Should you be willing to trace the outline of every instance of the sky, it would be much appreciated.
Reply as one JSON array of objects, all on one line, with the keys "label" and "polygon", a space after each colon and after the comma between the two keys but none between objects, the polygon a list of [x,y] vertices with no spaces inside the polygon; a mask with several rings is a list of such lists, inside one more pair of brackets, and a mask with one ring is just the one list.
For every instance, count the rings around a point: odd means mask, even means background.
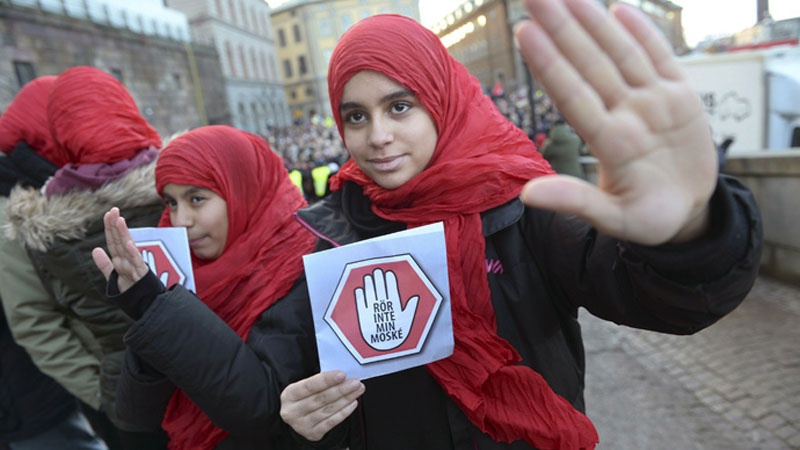
[{"label": "sky", "polygon": [[[729,35],[754,25],[757,19],[756,12],[756,0],[671,0],[676,4],[683,7],[683,17],[684,35],[688,45],[692,47],[698,42],[709,36]],[[457,8],[465,0],[420,0],[420,21],[425,25],[430,26]],[[773,19],[778,20],[795,17],[800,17],[800,0],[769,0],[769,7]]]}]

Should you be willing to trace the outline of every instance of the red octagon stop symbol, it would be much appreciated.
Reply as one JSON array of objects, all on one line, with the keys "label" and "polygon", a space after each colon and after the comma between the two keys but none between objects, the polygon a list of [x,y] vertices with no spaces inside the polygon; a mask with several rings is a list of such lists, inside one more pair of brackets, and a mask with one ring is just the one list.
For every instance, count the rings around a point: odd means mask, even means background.
[{"label": "red octagon stop symbol", "polygon": [[[147,251],[152,255],[155,267],[150,266],[151,271],[162,280],[167,288],[177,284],[183,285],[186,279],[185,275],[173,258],[162,241],[147,241],[145,242],[136,243],[136,246],[144,258]],[[162,277],[167,274],[166,283]],[[145,263],[149,263],[148,259],[145,259]]]},{"label": "red octagon stop symbol", "polygon": [[[442,296],[413,258],[408,254],[378,258],[349,263],[345,267],[324,317],[325,320],[357,361],[363,364],[419,353],[422,349],[442,301]],[[376,349],[369,341],[374,342],[389,332],[378,323],[375,328],[362,330],[360,325],[355,290],[365,287],[365,276],[372,276],[376,268],[380,269],[385,273],[392,272],[396,278],[402,310],[407,307],[410,299],[415,296],[419,296],[410,329],[400,331],[405,339],[399,346],[386,350]],[[390,327],[393,334],[398,332],[397,328]]]}]

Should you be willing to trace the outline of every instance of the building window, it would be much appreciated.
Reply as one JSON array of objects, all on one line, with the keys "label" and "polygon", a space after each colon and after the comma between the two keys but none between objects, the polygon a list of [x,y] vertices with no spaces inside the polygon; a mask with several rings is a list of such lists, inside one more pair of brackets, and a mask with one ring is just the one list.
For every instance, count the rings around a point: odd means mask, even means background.
[{"label": "building window", "polygon": [[267,78],[266,71],[264,70],[264,66],[259,64],[258,57],[254,48],[250,48],[251,58],[251,62],[253,69],[254,77],[264,80]]},{"label": "building window", "polygon": [[110,71],[111,75],[115,78],[122,83],[124,83],[122,71],[120,69],[112,68]]},{"label": "building window", "polygon": [[181,79],[180,74],[176,73],[173,74],[173,79],[175,87],[178,89],[182,89],[182,83]]},{"label": "building window", "polygon": [[229,70],[232,77],[236,77],[237,73],[234,55],[233,48],[230,42],[225,43],[226,48],[226,52],[228,59]]},{"label": "building window", "polygon": [[293,24],[294,43],[298,43],[302,42],[302,37],[299,25],[295,24],[294,26]]},{"label": "building window", "polygon": [[284,66],[284,77],[288,79],[293,77],[293,74],[291,60],[286,59],[288,60],[284,60],[283,64]]},{"label": "building window", "polygon": [[235,24],[239,21],[238,20],[236,16],[236,11],[235,6],[233,2],[233,0],[229,0],[228,5],[229,3],[229,10],[231,21],[231,22]]},{"label": "building window", "polygon": [[286,38],[284,29],[279,29],[278,32],[278,37],[279,45],[281,48],[286,47]]},{"label": "building window", "polygon": [[297,98],[297,94],[296,90],[292,90],[290,96],[292,100],[296,100]]},{"label": "building window", "polygon": [[35,70],[33,64],[29,62],[19,61],[14,61],[14,66],[19,86],[21,87],[33,80],[36,76]]},{"label": "building window", "polygon": [[244,78],[250,79],[250,74],[247,60],[246,53],[243,46],[240,45],[239,48],[240,57],[244,74]]},{"label": "building window", "polygon": [[270,68],[270,72],[277,80],[278,76],[277,63],[273,54],[270,54],[269,59]]},{"label": "building window", "polygon": [[298,57],[298,71],[300,76],[307,74],[307,69],[306,60],[305,56],[302,55]]},{"label": "building window", "polygon": [[261,62],[262,68],[264,75],[265,80],[269,81],[273,79],[273,75],[270,72],[268,67],[266,54],[262,51],[260,55],[261,57]]},{"label": "building window", "polygon": [[314,88],[312,87],[307,87],[305,92],[307,97],[313,97],[314,95]]}]

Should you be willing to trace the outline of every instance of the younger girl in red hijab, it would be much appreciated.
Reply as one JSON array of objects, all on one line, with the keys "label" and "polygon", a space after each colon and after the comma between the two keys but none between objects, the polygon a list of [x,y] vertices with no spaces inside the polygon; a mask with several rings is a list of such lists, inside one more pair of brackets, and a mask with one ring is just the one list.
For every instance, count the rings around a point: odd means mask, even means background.
[{"label": "younger girl in red hijab", "polygon": [[[618,133],[589,140],[600,161],[602,188],[554,175],[526,135],[503,118],[465,67],[451,57],[436,35],[410,18],[383,14],[362,20],[344,34],[333,53],[327,76],[333,116],[351,157],[332,182],[332,196],[298,213],[299,219],[329,246],[342,245],[395,231],[438,222],[444,222],[455,349],[450,358],[357,383],[338,371],[325,372],[289,386],[282,394],[282,417],[300,435],[311,442],[342,436],[341,427],[329,431],[349,416],[342,444],[352,449],[593,449],[599,437],[583,410],[583,350],[577,317],[579,306],[616,323],[672,333],[688,333],[709,325],[741,301],[754,281],[760,246],[760,230],[752,197],[743,205],[732,201],[739,184],[720,181],[713,208],[709,201],[716,181],[713,150],[698,100],[679,75],[664,84],[681,84],[681,95],[667,93],[655,73],[651,57],[625,29],[609,19],[593,0],[526,2],[532,16],[577,29],[553,34],[576,42],[551,44],[541,25],[527,23],[524,45],[540,42],[541,50],[524,54],[544,86],[554,90],[579,131],[595,131],[594,124],[632,117],[668,128],[642,131],[634,122],[596,127]],[[613,105],[587,117],[577,107],[606,97],[604,80],[580,79],[617,70],[612,61],[574,63],[589,70],[583,75],[569,64],[584,54],[560,56],[559,50],[619,45],[622,41],[639,51],[635,70],[652,71],[648,86],[613,85],[616,95],[644,96],[633,104]],[[625,6],[615,16],[643,41],[659,42],[658,32]],[[660,230],[651,225],[652,217],[637,210],[645,204],[664,214]],[[720,268],[713,248],[735,248]],[[658,193],[652,196],[653,182],[662,183],[670,203]],[[697,152],[690,167],[683,167],[684,151]],[[644,142],[621,161],[616,153]],[[734,227],[726,230],[709,226],[711,220]],[[574,214],[569,215],[536,208],[542,206]],[[575,195],[599,202],[588,205]],[[674,248],[673,242],[697,240]],[[591,32],[604,38],[595,44]]]},{"label": "younger girl in red hijab", "polygon": [[315,239],[303,231],[292,214],[307,203],[290,178],[280,158],[261,137],[226,126],[208,126],[189,131],[170,142],[160,154],[156,169],[156,187],[167,206],[159,226],[185,226],[191,249],[197,296],[178,285],[166,290],[130,242],[128,231],[117,210],[113,209],[105,217],[108,245],[114,264],[100,248],[94,251],[95,262],[109,280],[109,292],[122,292],[113,298],[136,322],[124,338],[129,352],[120,388],[118,411],[127,418],[154,426],[159,421],[170,437],[169,449],[207,449],[294,448],[278,415],[280,390],[289,382],[311,374],[315,369],[313,353],[304,353],[292,342],[312,332],[293,316],[307,312],[308,303],[292,301],[291,296],[277,304],[278,299],[287,296],[302,271],[302,255],[312,250]]}]

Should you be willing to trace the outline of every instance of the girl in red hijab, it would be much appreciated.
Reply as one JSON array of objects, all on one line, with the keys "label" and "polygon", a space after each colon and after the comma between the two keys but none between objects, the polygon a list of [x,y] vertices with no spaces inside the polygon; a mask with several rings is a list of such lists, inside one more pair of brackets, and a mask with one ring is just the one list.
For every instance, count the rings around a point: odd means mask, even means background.
[{"label": "girl in red hijab", "polygon": [[[284,316],[286,308],[274,313],[285,325],[271,329],[276,320],[270,316],[273,305],[288,294],[302,271],[302,255],[311,251],[315,241],[293,218],[294,210],[307,205],[301,193],[291,181],[280,157],[258,136],[226,126],[207,126],[188,132],[171,141],[160,154],[156,169],[156,186],[167,206],[159,226],[186,227],[198,296],[177,285],[166,291],[135,249],[130,247],[128,232],[116,209],[109,212],[105,218],[109,249],[115,263],[99,248],[94,254],[97,265],[110,280],[109,289],[123,292],[115,300],[137,321],[125,337],[130,356],[120,385],[119,414],[152,422],[154,417],[163,417],[162,425],[170,437],[170,449],[254,448],[261,441],[268,448],[293,448],[281,434],[286,431],[277,414],[280,373],[292,373],[293,380],[313,372],[314,357],[290,346],[298,321]],[[149,410],[141,408],[142,398],[155,399],[168,392],[166,407]],[[146,389],[160,383],[176,388],[171,391]],[[308,307],[305,303],[286,300],[289,309]],[[155,382],[144,382],[150,371]],[[304,368],[302,358],[313,366]],[[306,334],[311,330],[300,328],[299,333]]]},{"label": "girl in red hijab", "polygon": [[[741,250],[723,265],[747,270],[747,280],[728,279],[738,287],[718,306],[697,314],[709,297],[697,284],[719,278],[717,267],[704,243],[680,248],[681,264],[694,265],[703,275],[681,270],[664,275],[652,267],[671,266],[672,252],[646,251],[635,244],[663,244],[706,237],[715,172],[702,157],[692,172],[661,180],[677,199],[692,197],[699,203],[666,207],[672,229],[653,230],[650,215],[622,207],[600,210],[569,196],[583,194],[607,202],[614,195],[662,205],[663,197],[648,194],[650,183],[631,183],[632,193],[610,192],[618,186],[602,185],[606,192],[570,177],[556,177],[526,135],[503,117],[464,66],[451,57],[436,35],[408,17],[381,14],[363,20],[345,32],[333,53],[327,76],[333,115],[351,158],[332,180],[332,196],[298,212],[298,219],[328,246],[336,246],[437,222],[444,224],[455,349],[452,355],[434,363],[359,382],[338,371],[325,372],[289,386],[283,393],[282,417],[300,435],[314,443],[338,439],[351,449],[592,449],[599,435],[583,412],[583,350],[577,317],[579,306],[617,323],[673,333],[688,333],[712,323],[743,299],[757,274],[748,264],[758,260],[758,227],[747,224],[757,213],[753,205],[728,211],[751,239],[738,240],[737,233],[715,236]],[[529,0],[530,14],[580,29],[579,19],[609,27],[597,32],[606,46],[633,37],[619,25],[610,25],[604,11],[587,1]],[[586,94],[578,99],[590,106],[602,82],[581,84],[553,44],[540,53],[526,52],[527,61],[561,94]],[[675,102],[662,86],[649,86],[653,91],[639,100],[653,109],[621,105],[622,112],[603,111],[591,119],[621,115],[683,127],[685,116],[662,110],[662,102]],[[599,144],[600,155],[612,160],[607,180],[642,179],[642,174],[610,155],[625,138],[642,133],[643,142],[664,142],[663,130],[642,132],[634,126]],[[708,129],[702,122],[702,109],[685,81],[678,105],[690,105],[688,116],[698,121],[665,154],[676,155],[688,148],[704,152]],[[626,27],[659,43],[658,31],[624,8]],[[576,38],[577,43],[557,42],[567,50],[596,44],[587,31],[557,33]],[[528,41],[549,41],[539,25],[528,22]],[[664,172],[671,177],[684,158],[675,158]],[[585,131],[592,123],[582,116],[573,119]],[[664,170],[661,159],[653,168],[639,168],[645,173]],[[632,152],[648,160],[650,146]],[[559,85],[562,80],[576,81],[573,91]],[[534,55],[551,64],[532,64]],[[645,233],[642,227],[649,227],[658,237]],[[646,57],[641,67],[653,67]],[[637,85],[630,95],[642,95]],[[631,229],[613,228],[623,222]]]}]

